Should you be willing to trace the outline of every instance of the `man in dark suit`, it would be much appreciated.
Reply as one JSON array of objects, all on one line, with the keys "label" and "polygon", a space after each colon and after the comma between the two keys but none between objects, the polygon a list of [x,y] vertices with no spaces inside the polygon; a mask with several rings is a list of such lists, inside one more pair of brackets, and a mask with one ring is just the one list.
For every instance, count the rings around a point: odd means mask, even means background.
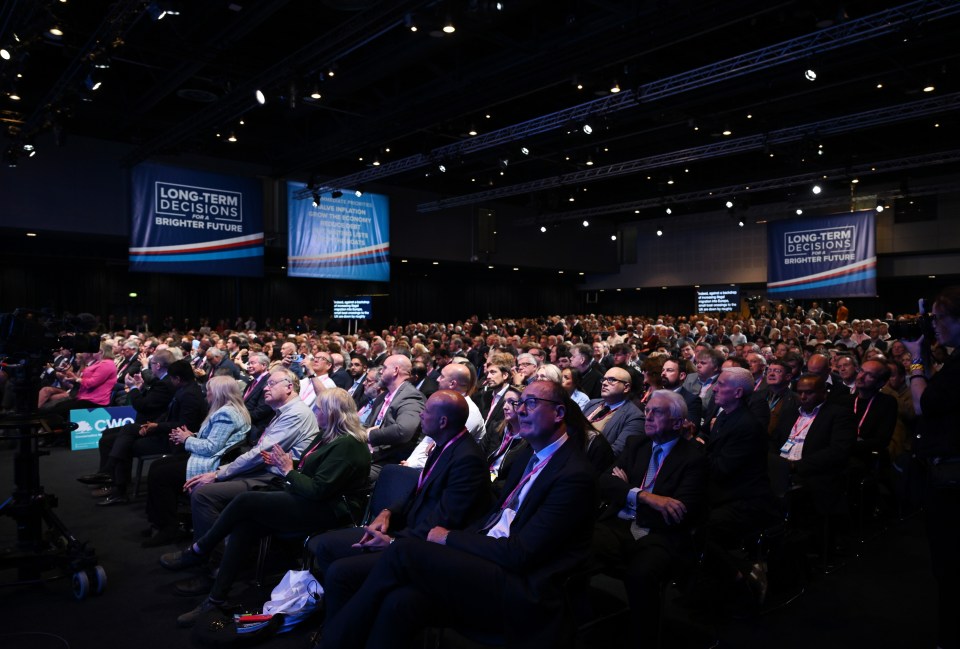
[{"label": "man in dark suit", "polygon": [[82,476],[77,479],[84,484],[99,485],[108,484],[113,481],[115,461],[111,456],[114,444],[126,429],[136,435],[143,425],[160,417],[167,409],[175,391],[173,384],[167,376],[167,368],[175,361],[172,353],[167,350],[160,350],[154,354],[149,363],[151,371],[151,379],[145,380],[142,374],[128,375],[126,379],[127,395],[130,404],[137,413],[133,423],[118,427],[105,429],[99,441],[99,449],[100,465],[97,473]]},{"label": "man in dark suit", "polygon": [[366,357],[361,354],[352,354],[349,363],[346,368],[348,374],[350,378],[350,385],[345,388],[349,394],[353,397],[359,411],[363,406],[366,401],[364,398],[364,380],[366,376],[368,361]]},{"label": "man in dark suit", "polygon": [[375,519],[365,528],[350,528],[329,532],[313,537],[307,545],[316,556],[319,569],[323,573],[328,616],[334,615],[360,586],[380,556],[380,551],[389,546],[393,539],[410,537],[425,538],[430,529],[438,525],[459,529],[490,506],[489,473],[475,440],[464,430],[469,411],[465,399],[458,393],[444,389],[432,395],[421,415],[424,430],[436,443],[421,472],[417,490],[408,499],[396,503],[377,514]]},{"label": "man in dark suit", "polygon": [[[768,437],[766,429],[750,410],[747,403],[755,382],[750,371],[741,367],[723,368],[712,387],[715,402],[720,409],[715,419],[705,448],[708,466],[708,489],[710,508],[707,524],[707,562],[711,569],[726,581],[743,583],[751,577],[752,567],[738,552],[744,537],[755,533],[773,523],[777,516],[769,480],[767,455]],[[759,575],[754,575],[755,585],[759,586]],[[754,593],[760,601],[763,595],[761,591]]]},{"label": "man in dark suit", "polygon": [[849,388],[843,384],[842,380],[838,375],[831,373],[830,364],[830,360],[825,356],[821,354],[813,354],[808,359],[806,364],[807,368],[807,372],[818,375],[823,379],[826,392],[826,400],[843,405],[852,406],[853,398]]},{"label": "man in dark suit", "polygon": [[249,354],[247,366],[251,379],[243,393],[244,403],[251,417],[251,428],[247,437],[247,442],[254,446],[274,415],[274,410],[266,400],[266,383],[269,377],[269,357],[265,354],[258,352]]},{"label": "man in dark suit", "polygon": [[331,379],[337,387],[344,389],[348,389],[353,383],[351,376],[344,365],[344,358],[343,354],[333,351],[330,355],[332,361],[333,367],[329,375]]},{"label": "man in dark suit", "polygon": [[587,560],[595,505],[594,473],[580,446],[566,436],[563,387],[553,383],[539,381],[525,387],[519,408],[520,433],[529,444],[521,459],[513,465],[506,485],[507,495],[488,516],[478,519],[469,530],[458,531],[439,525],[430,530],[425,541],[418,538],[403,538],[388,547],[361,589],[341,610],[329,613],[320,646],[339,649],[410,646],[418,632],[427,625],[481,626],[504,634],[507,647],[548,648],[571,646],[573,636],[569,616],[565,617],[561,587],[563,577]]},{"label": "man in dark suit", "polygon": [[601,391],[603,374],[596,366],[593,362],[592,349],[590,345],[581,343],[576,345],[571,349],[570,358],[570,366],[581,373],[580,390],[592,399],[597,399],[601,397]]},{"label": "man in dark suit", "polygon": [[142,369],[138,356],[139,346],[136,341],[126,341],[121,348],[121,359],[117,366],[117,383],[112,393],[111,400],[111,405],[127,405],[127,396],[125,391],[126,383],[126,377],[138,374]]},{"label": "man in dark suit", "polygon": [[416,445],[420,422],[419,415],[423,409],[425,400],[422,394],[409,382],[412,366],[409,358],[399,354],[388,357],[383,363],[380,383],[384,390],[373,403],[371,412],[365,424],[368,428],[369,443],[373,450],[371,476],[379,475],[379,469],[383,464],[398,463],[408,457]]},{"label": "man in dark suit", "polygon": [[693,369],[690,361],[683,359],[669,359],[664,362],[661,374],[662,387],[678,394],[682,397],[687,407],[687,429],[692,425],[695,429],[700,425],[702,418],[702,402],[699,396],[683,387],[684,382]]},{"label": "man in dark suit", "polygon": [[[762,425],[765,430],[769,428],[770,412],[765,396],[752,389],[746,398],[746,406],[754,416]],[[700,431],[700,436],[704,439],[709,437],[711,425],[718,415],[721,407],[714,399],[708,407],[704,408],[703,420]],[[737,357],[731,357],[723,362],[722,368],[737,367],[748,369],[746,361]]]},{"label": "man in dark suit", "polygon": [[207,371],[206,380],[216,375],[228,375],[235,379],[240,380],[242,375],[239,369],[233,361],[227,356],[226,352],[215,347],[212,347],[206,351],[206,358],[210,368]]},{"label": "man in dark suit", "polygon": [[496,434],[504,418],[503,408],[504,404],[504,395],[510,384],[511,371],[513,366],[513,356],[505,353],[494,353],[489,362],[486,377],[486,390],[476,392],[472,397],[484,417],[484,424],[485,432],[480,443],[486,455],[495,451],[499,445],[502,437]]},{"label": "man in dark suit", "polygon": [[770,416],[770,421],[768,425],[768,434],[773,436],[781,416],[785,413],[794,413],[801,405],[798,397],[790,388],[792,372],[790,367],[784,360],[774,358],[767,367],[765,389],[762,393],[766,401]]},{"label": "man in dark suit", "polygon": [[658,646],[660,584],[681,566],[692,564],[697,558],[691,532],[706,510],[706,461],[700,444],[682,437],[688,415],[683,398],[673,390],[660,390],[653,393],[646,406],[645,437],[631,437],[610,474],[601,476],[598,481],[601,500],[607,504],[594,531],[593,547],[596,557],[608,567],[625,566],[623,576],[633,619],[630,625],[635,646]]},{"label": "man in dark suit", "polygon": [[845,503],[842,498],[845,471],[856,440],[856,423],[851,408],[828,401],[825,381],[821,375],[805,374],[798,380],[796,390],[801,403],[800,409],[792,413],[785,412],[780,419],[773,441],[773,449],[784,465],[784,477],[788,474],[793,484],[805,490],[819,514],[835,514],[843,511]]},{"label": "man in dark suit", "polygon": [[415,361],[412,363],[411,376],[411,382],[423,395],[426,400],[434,393],[440,389],[437,380],[429,375],[426,364],[422,361]]},{"label": "man in dark suit", "polygon": [[594,427],[601,431],[609,443],[615,455],[619,455],[625,447],[628,438],[643,434],[643,414],[631,401],[632,377],[625,368],[615,367],[607,371],[601,382],[601,398],[589,401],[583,408],[583,412]]}]

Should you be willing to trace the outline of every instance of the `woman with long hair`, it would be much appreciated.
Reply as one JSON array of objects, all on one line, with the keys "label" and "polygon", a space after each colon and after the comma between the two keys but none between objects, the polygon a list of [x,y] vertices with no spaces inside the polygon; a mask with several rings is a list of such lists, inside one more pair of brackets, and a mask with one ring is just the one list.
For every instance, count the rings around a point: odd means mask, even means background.
[{"label": "woman with long hair", "polygon": [[283,491],[251,491],[240,494],[229,503],[210,530],[184,551],[163,556],[161,563],[171,569],[181,569],[202,564],[221,540],[230,537],[209,597],[194,609],[178,618],[180,626],[191,626],[203,612],[224,605],[228,592],[250,548],[263,536],[279,532],[313,534],[350,523],[360,511],[362,497],[366,491],[371,459],[366,431],[360,423],[353,398],[342,388],[332,388],[319,393],[314,408],[321,432],[295,465],[292,455],[275,446],[261,452],[266,464],[280,468],[284,475]]},{"label": "woman with long hair", "polygon": [[177,505],[185,480],[216,469],[224,452],[231,446],[243,440],[251,426],[250,414],[244,404],[242,394],[237,382],[229,376],[214,376],[208,381],[206,398],[209,405],[208,413],[195,434],[183,425],[170,432],[170,441],[175,447],[175,452],[158,459],[151,463],[148,475],[148,493],[146,509],[151,528],[144,533],[150,536],[143,544],[145,548],[174,542],[180,536],[176,516]]}]

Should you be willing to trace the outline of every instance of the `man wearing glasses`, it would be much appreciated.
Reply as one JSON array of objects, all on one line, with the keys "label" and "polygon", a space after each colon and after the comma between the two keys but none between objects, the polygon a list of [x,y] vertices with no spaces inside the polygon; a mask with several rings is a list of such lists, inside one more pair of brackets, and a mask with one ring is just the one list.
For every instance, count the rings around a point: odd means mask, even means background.
[{"label": "man wearing glasses", "polygon": [[[277,446],[292,454],[295,463],[320,430],[311,409],[299,399],[299,381],[290,369],[278,368],[270,373],[265,386],[265,401],[276,411],[276,415],[253,447],[233,461],[215,470],[195,476],[185,483],[184,490],[190,493],[194,535],[194,541],[207,533],[223,509],[239,494],[255,489],[282,489],[283,475],[280,468],[264,464],[261,452]],[[212,578],[190,579],[178,585],[178,591],[185,595],[207,592],[212,584]],[[160,562],[166,568],[176,570],[183,569],[182,551],[162,555]]]},{"label": "man wearing glasses", "polygon": [[589,400],[582,410],[587,418],[596,429],[602,432],[610,444],[616,456],[624,450],[628,437],[642,434],[644,430],[643,413],[631,402],[632,380],[630,373],[623,368],[613,367],[606,372],[601,381],[601,398]]},{"label": "man wearing glasses", "polygon": [[517,366],[513,373],[512,383],[516,385],[529,385],[534,379],[536,372],[540,365],[540,361],[530,353],[520,353],[517,358]]},{"label": "man wearing glasses", "polygon": [[417,633],[427,626],[458,625],[468,621],[505,636],[506,646],[560,647],[569,645],[573,635],[569,616],[564,617],[562,584],[565,575],[577,569],[589,555],[595,497],[595,476],[581,445],[568,438],[564,420],[567,402],[562,385],[538,380],[525,388],[518,405],[519,435],[529,443],[508,471],[502,500],[465,530],[451,530],[441,526],[431,528],[426,539],[403,537],[388,546],[359,591],[338,612],[328,617],[319,646],[333,648],[408,646]]}]

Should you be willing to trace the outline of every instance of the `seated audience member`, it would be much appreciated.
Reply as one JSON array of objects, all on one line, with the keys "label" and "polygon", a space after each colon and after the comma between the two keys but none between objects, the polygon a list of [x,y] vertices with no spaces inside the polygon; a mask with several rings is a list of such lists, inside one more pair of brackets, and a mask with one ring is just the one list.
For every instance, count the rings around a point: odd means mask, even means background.
[{"label": "seated audience member", "polygon": [[[208,532],[227,505],[238,495],[253,490],[276,490],[282,488],[284,474],[279,467],[265,464],[261,451],[268,450],[275,446],[293,455],[294,461],[298,461],[317,435],[319,430],[316,417],[298,397],[299,381],[291,371],[278,366],[270,375],[265,387],[267,391],[267,401],[276,412],[275,417],[266,428],[255,446],[229,463],[192,477],[185,482],[184,489],[190,493],[194,539],[200,538]],[[210,589],[210,580],[202,577],[187,581],[178,586],[178,592],[185,594],[198,594]],[[161,565],[173,564],[177,552],[161,556]]]},{"label": "seated audience member", "polygon": [[766,379],[767,361],[762,354],[755,351],[751,351],[744,354],[744,357],[748,364],[748,368],[751,372],[754,378],[754,392],[764,392],[766,389]]},{"label": "seated audience member", "polygon": [[580,390],[580,384],[581,376],[579,371],[569,367],[561,368],[561,384],[564,389],[573,402],[582,410],[586,406],[590,399],[585,393]]},{"label": "seated audience member", "polygon": [[906,368],[899,362],[892,360],[886,363],[890,373],[890,378],[881,391],[897,399],[898,413],[897,421],[888,450],[891,460],[897,462],[899,458],[911,450],[913,438],[917,420],[917,414],[914,408],[912,397],[906,378]]},{"label": "seated audience member", "polygon": [[328,616],[335,615],[362,583],[385,549],[396,539],[409,537],[424,538],[431,529],[439,525],[453,529],[461,528],[490,505],[489,473],[479,448],[465,427],[469,410],[464,396],[450,390],[440,390],[430,397],[420,415],[424,432],[436,442],[420,475],[416,490],[405,500],[395,503],[377,514],[368,526],[331,531],[312,538],[307,546],[316,556],[317,565],[323,576]]},{"label": "seated audience member", "polygon": [[857,391],[857,378],[859,371],[858,365],[856,359],[850,355],[841,355],[837,357],[836,367],[838,375],[843,385],[851,395],[855,395]]},{"label": "seated audience member", "polygon": [[773,359],[769,364],[766,371],[766,389],[761,393],[765,398],[770,414],[770,421],[768,425],[768,434],[772,437],[777,428],[780,417],[785,413],[791,413],[797,411],[800,406],[799,398],[790,388],[790,379],[792,371],[783,359]]},{"label": "seated audience member", "polygon": [[[763,426],[765,430],[769,428],[770,410],[764,394],[754,391],[752,387],[746,398],[746,406]],[[700,437],[706,439],[710,433],[710,426],[717,416],[721,409],[720,405],[714,400],[709,407],[704,409],[703,420],[700,431]],[[747,361],[739,357],[731,357],[723,361],[721,369],[736,367],[749,370]]]},{"label": "seated audience member", "polygon": [[300,399],[308,406],[312,406],[318,395],[325,390],[337,387],[328,374],[332,367],[332,360],[329,352],[319,350],[312,358],[304,361],[304,375],[301,381]]},{"label": "seated audience member", "polygon": [[112,390],[111,399],[111,404],[117,406],[128,404],[127,396],[125,391],[126,383],[126,377],[129,375],[135,375],[141,372],[142,368],[138,356],[139,344],[134,340],[127,340],[121,347],[121,354],[120,361],[117,365],[117,373],[116,382]]},{"label": "seated audience member", "polygon": [[825,388],[827,392],[827,400],[845,405],[852,405],[852,399],[850,389],[844,386],[840,377],[831,372],[830,363],[830,359],[822,354],[813,354],[807,359],[806,366],[808,373],[815,374],[821,377],[824,381]]},{"label": "seated audience member", "polygon": [[380,380],[383,367],[377,367],[366,370],[362,387],[362,397],[354,399],[358,405],[358,416],[361,422],[366,426],[374,405],[383,390]]},{"label": "seated audience member", "polygon": [[416,360],[412,362],[410,380],[417,389],[420,390],[424,397],[426,399],[439,389],[436,378],[429,376],[428,367],[424,361],[420,360]]},{"label": "seated audience member", "polygon": [[537,370],[534,377],[538,381],[550,381],[556,383],[562,383],[562,377],[560,368],[552,364],[548,363],[540,366]]},{"label": "seated audience member", "polygon": [[713,385],[719,377],[720,370],[725,359],[723,353],[718,350],[710,348],[704,348],[696,352],[694,363],[697,372],[692,378],[688,376],[686,388],[700,396],[705,417],[713,401]]},{"label": "seated audience member", "polygon": [[363,356],[354,354],[350,356],[350,361],[346,368],[347,373],[350,379],[350,384],[344,388],[348,393],[353,398],[359,412],[363,405],[360,400],[363,395],[363,383],[366,375],[367,365],[367,359]]},{"label": "seated audience member", "polygon": [[697,394],[691,392],[684,387],[684,383],[688,374],[693,373],[693,367],[691,362],[685,359],[671,359],[664,360],[661,372],[661,381],[662,389],[669,390],[681,396],[687,407],[687,423],[684,430],[687,436],[694,436],[702,421],[702,402]]},{"label": "seated audience member", "polygon": [[513,372],[512,383],[516,385],[526,385],[534,381],[536,372],[540,365],[538,358],[529,353],[522,353],[517,356],[516,368]]},{"label": "seated audience member", "polygon": [[857,391],[854,401],[853,413],[857,426],[857,435],[851,460],[854,477],[862,476],[876,469],[888,467],[890,458],[887,451],[897,423],[898,404],[895,398],[881,391],[890,378],[890,371],[884,362],[871,360],[863,363],[859,369],[855,381]]},{"label": "seated audience member", "polygon": [[684,425],[688,415],[684,399],[672,390],[659,390],[652,394],[646,406],[645,435],[651,443],[640,437],[631,438],[617,460],[610,474],[599,476],[598,487],[601,499],[606,505],[594,530],[593,545],[596,558],[608,568],[624,567],[623,576],[633,620],[630,625],[633,647],[659,646],[660,585],[672,575],[696,562],[697,550],[691,533],[706,510],[706,460],[699,444],[683,437]]},{"label": "seated audience member", "polygon": [[622,451],[628,438],[643,433],[643,422],[642,413],[630,400],[632,385],[632,377],[625,368],[614,367],[607,371],[602,380],[601,398],[592,400],[582,409],[590,423],[604,434],[617,456]]},{"label": "seated audience member", "polygon": [[605,374],[599,370],[593,362],[591,346],[581,343],[576,345],[571,349],[570,360],[570,366],[577,370],[581,373],[581,389],[592,401],[601,397],[602,380]]},{"label": "seated audience member", "polygon": [[274,411],[266,401],[267,390],[266,383],[269,377],[269,357],[261,352],[251,352],[248,356],[247,364],[250,380],[243,392],[243,403],[250,415],[250,427],[246,442],[254,445],[274,415]]},{"label": "seated audience member", "polygon": [[129,502],[126,493],[131,476],[132,461],[134,457],[166,453],[173,449],[170,439],[171,432],[182,425],[196,430],[206,416],[207,408],[201,389],[196,383],[192,369],[186,360],[172,362],[167,369],[167,375],[174,389],[174,394],[166,411],[154,420],[145,422],[138,427],[134,424],[122,427],[113,442],[109,455],[113,463],[113,481],[111,485],[94,491],[94,495],[104,497],[97,505],[107,506]]},{"label": "seated audience member", "polygon": [[[63,371],[56,374],[63,382],[75,387],[76,391],[53,394],[41,414],[47,412],[58,415],[67,420],[69,419],[69,410],[109,406],[113,389],[116,381],[116,366],[113,360],[112,344],[101,343],[97,352],[77,353],[80,364],[79,373],[75,373],[68,364]],[[51,404],[50,400],[56,402]]]},{"label": "seated audience member", "polygon": [[500,443],[496,432],[504,418],[504,396],[509,386],[513,362],[513,358],[510,354],[494,353],[490,356],[486,373],[486,390],[477,392],[471,396],[484,416],[484,434],[481,440],[481,447],[486,454],[490,452]]},{"label": "seated audience member", "polygon": [[661,389],[662,385],[662,381],[661,377],[664,360],[656,356],[651,356],[644,360],[641,366],[640,371],[643,377],[643,385],[644,391],[637,404],[638,408],[644,407],[654,391]]},{"label": "seated audience member", "polygon": [[[169,431],[170,442],[174,445],[174,452],[152,462],[148,474],[147,517],[151,524],[150,538],[143,542],[144,547],[152,547],[172,542],[180,536],[176,516],[177,505],[185,481],[204,472],[215,470],[224,451],[233,444],[244,440],[251,425],[251,416],[244,405],[238,384],[230,377],[221,376],[210,379],[207,384],[206,397],[208,413],[195,434],[187,423]],[[255,354],[251,359],[251,365],[255,359]]]},{"label": "seated audience member", "polygon": [[354,382],[350,374],[345,366],[345,360],[343,354],[336,352],[331,352],[330,355],[332,366],[329,375],[336,386],[346,390],[352,386]]},{"label": "seated audience member", "polygon": [[233,361],[228,357],[226,352],[216,347],[212,347],[206,351],[206,359],[209,367],[206,372],[206,381],[217,375],[225,375],[230,376],[236,380],[240,380],[242,375],[239,369]]},{"label": "seated audience member", "polygon": [[597,476],[606,472],[613,463],[616,458],[611,445],[603,434],[589,422],[584,414],[576,404],[571,401],[566,404],[564,421],[569,437],[581,445],[588,460],[595,470]]},{"label": "seated audience member", "polygon": [[777,518],[769,480],[767,455],[768,437],[765,426],[751,413],[747,403],[755,383],[750,371],[740,367],[723,368],[711,387],[718,410],[705,445],[708,469],[708,498],[710,506],[706,528],[706,545],[707,565],[726,581],[750,586],[758,602],[763,599],[762,576],[745,560],[736,553],[744,538],[764,529]]},{"label": "seated audience member", "polygon": [[516,386],[508,386],[503,398],[504,404],[503,410],[504,416],[493,437],[485,442],[497,441],[497,445],[491,448],[489,444],[484,445],[483,451],[486,455],[491,479],[494,483],[494,493],[499,493],[499,487],[502,483],[501,475],[505,476],[508,472],[510,461],[521,448],[523,443],[519,435],[517,411],[516,410],[522,390]]},{"label": "seated audience member", "polygon": [[204,611],[224,606],[231,586],[254,543],[262,536],[280,532],[316,533],[347,524],[360,513],[362,498],[369,474],[370,454],[366,444],[366,431],[358,420],[353,399],[341,388],[332,388],[319,393],[314,409],[319,427],[323,432],[297,462],[278,446],[260,450],[265,464],[278,470],[283,476],[283,491],[251,491],[237,495],[222,512],[212,527],[190,547],[179,554],[179,567],[202,565],[219,542],[230,536],[209,596],[194,609],[178,618],[179,626],[191,626]]},{"label": "seated audience member", "polygon": [[380,381],[383,391],[372,404],[370,413],[365,423],[368,431],[369,444],[373,450],[373,465],[371,469],[371,478],[375,480],[383,464],[398,463],[408,457],[416,445],[420,422],[419,416],[424,406],[424,396],[410,383],[411,361],[407,357],[396,354],[387,358],[382,364]]},{"label": "seated audience member", "polygon": [[811,502],[819,514],[841,513],[846,507],[843,496],[845,471],[856,440],[856,423],[851,409],[844,405],[828,401],[825,380],[821,374],[805,374],[798,380],[796,389],[801,405],[799,411],[783,413],[772,441],[771,449],[782,463],[791,483],[805,491],[806,501]]},{"label": "seated audience member", "polygon": [[175,391],[173,383],[167,375],[167,368],[174,361],[170,351],[162,350],[155,353],[149,363],[152,368],[152,375],[148,380],[142,375],[128,375],[126,380],[129,402],[136,412],[134,422],[125,426],[109,428],[104,431],[99,441],[100,466],[97,473],[82,476],[77,480],[86,484],[99,485],[111,483],[114,478],[114,468],[119,461],[111,455],[114,444],[121,436],[124,431],[137,437],[142,426],[161,417],[168,409]]},{"label": "seated audience member", "polygon": [[458,531],[441,524],[430,529],[427,538],[404,538],[389,546],[355,596],[346,605],[329,609],[320,647],[343,649],[365,647],[409,647],[425,625],[450,625],[477,626],[504,634],[507,647],[561,647],[570,645],[573,637],[570,616],[565,615],[562,585],[564,575],[581,566],[587,560],[595,506],[594,474],[579,444],[570,443],[564,427],[565,395],[560,385],[536,381],[524,389],[519,409],[520,431],[529,446],[514,464],[506,484],[507,494],[489,515],[478,519],[469,530]]}]

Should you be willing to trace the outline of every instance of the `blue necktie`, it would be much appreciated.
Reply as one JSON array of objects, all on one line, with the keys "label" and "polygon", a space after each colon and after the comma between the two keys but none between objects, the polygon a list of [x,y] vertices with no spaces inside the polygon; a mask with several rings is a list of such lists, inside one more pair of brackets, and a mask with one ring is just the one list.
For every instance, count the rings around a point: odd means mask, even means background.
[{"label": "blue necktie", "polygon": [[653,490],[654,482],[662,460],[663,448],[654,444],[650,462],[643,480],[643,487],[645,491],[652,492]]}]

